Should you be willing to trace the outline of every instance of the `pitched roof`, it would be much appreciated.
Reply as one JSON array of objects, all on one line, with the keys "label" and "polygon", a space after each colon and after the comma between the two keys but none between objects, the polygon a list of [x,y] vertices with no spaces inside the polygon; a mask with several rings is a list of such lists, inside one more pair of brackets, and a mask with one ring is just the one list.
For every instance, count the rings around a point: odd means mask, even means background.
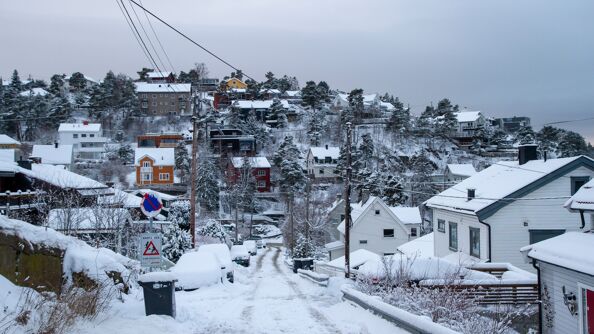
[{"label": "pitched roof", "polygon": [[72,164],[73,156],[73,145],[63,145],[63,144],[56,147],[53,145],[34,145],[32,151],[31,157],[41,158],[41,162],[45,164],[60,165],[67,165]]},{"label": "pitched roof", "polygon": [[0,144],[7,145],[19,145],[22,144],[18,141],[4,134],[0,134]]},{"label": "pitched roof", "polygon": [[173,72],[167,71],[160,71],[162,72],[157,71],[147,72],[147,77],[152,79],[155,78],[162,78],[169,77],[172,73]]},{"label": "pitched roof", "polygon": [[[247,100],[237,100],[233,102],[233,107],[239,108],[242,109],[268,109],[272,106],[273,100],[253,100],[255,101]],[[280,100],[281,104],[282,104],[283,108],[289,108],[289,104],[288,101],[284,100]]]},{"label": "pitched roof", "polygon": [[405,224],[421,224],[421,217],[420,213],[419,208],[415,207],[389,207],[390,209],[401,222]]},{"label": "pitched roof", "polygon": [[340,148],[338,147],[332,147],[328,146],[330,147],[310,147],[311,152],[313,156],[319,159],[324,159],[327,157],[329,157],[333,159],[338,159],[340,154]]},{"label": "pitched roof", "polygon": [[140,167],[140,161],[143,157],[147,156],[154,160],[153,166],[171,166],[175,165],[175,159],[174,148],[146,148],[135,148],[135,165]]},{"label": "pitched roof", "polygon": [[472,176],[472,175],[476,174],[476,170],[472,164],[448,164],[447,167],[451,173],[455,175],[466,176]]},{"label": "pitched roof", "polygon": [[479,111],[464,111],[456,113],[455,114],[457,118],[458,122],[473,122],[478,120],[481,116],[481,112]]},{"label": "pitched roof", "polygon": [[191,89],[191,84],[183,83],[155,83],[135,82],[136,90],[139,93],[190,93]]},{"label": "pitched roof", "polygon": [[49,92],[42,88],[31,88],[30,90],[26,90],[18,94],[23,97],[36,96],[45,96],[49,94]]},{"label": "pitched roof", "polygon": [[[514,200],[503,200],[507,198],[514,198],[521,197],[535,189],[555,179],[579,166],[584,165],[594,170],[594,160],[584,156],[544,160],[533,160],[519,166],[518,161],[504,162],[498,162],[466,179],[454,186],[449,188],[425,202],[428,207],[476,214],[483,219],[491,215],[500,208],[512,202]],[[475,189],[475,198],[468,201],[466,195],[468,189]]]},{"label": "pitched roof", "polygon": [[[252,168],[271,168],[271,165],[266,157],[249,157],[250,164]],[[233,157],[231,162],[234,168],[241,168],[243,165],[243,158],[241,157]]]},{"label": "pitched roof", "polygon": [[563,234],[522,248],[521,252],[525,253],[531,258],[563,267],[586,274],[594,276],[594,259],[592,255],[594,252],[594,234],[590,233],[572,232],[567,232]]},{"label": "pitched roof", "polygon": [[[369,206],[378,199],[378,198],[374,196],[370,196],[367,201],[363,204],[360,203],[362,202],[355,203],[351,203],[351,224],[353,225],[356,223],[358,219]],[[342,233],[344,233],[344,219],[337,227],[338,230]]]},{"label": "pitched roof", "polygon": [[118,225],[122,225],[127,221],[131,221],[132,217],[128,209],[122,208],[64,208],[60,209],[53,209],[49,211],[47,221],[49,227],[56,230],[74,230],[107,229],[116,229]]},{"label": "pitched roof", "polygon": [[577,211],[581,210],[586,211],[594,211],[594,179],[592,179],[578,190],[564,205],[564,207],[571,211]]},{"label": "pitched roof", "polygon": [[32,164],[32,169],[28,170],[21,168],[19,171],[25,174],[62,188],[70,188],[79,190],[88,189],[100,189],[109,188],[104,184],[84,176],[68,171],[61,167],[45,164]]},{"label": "pitched roof", "polygon": [[59,127],[58,132],[79,132],[83,131],[98,132],[101,130],[101,124],[99,123],[87,123],[86,125],[83,123],[61,123]]},{"label": "pitched roof", "polygon": [[417,257],[426,258],[434,256],[434,232],[430,233],[410,241],[401,245],[397,247],[397,251],[408,257],[413,258]]}]

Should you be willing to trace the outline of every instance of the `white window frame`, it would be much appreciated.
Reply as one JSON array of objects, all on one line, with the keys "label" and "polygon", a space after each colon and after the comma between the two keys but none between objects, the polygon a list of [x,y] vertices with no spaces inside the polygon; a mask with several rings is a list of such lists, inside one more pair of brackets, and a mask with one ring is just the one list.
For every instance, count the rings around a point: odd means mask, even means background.
[{"label": "white window frame", "polygon": [[588,334],[584,332],[584,318],[583,311],[584,313],[582,302],[583,299],[582,290],[585,289],[589,290],[594,291],[594,287],[578,282],[577,285],[578,289],[577,298],[578,310],[578,314],[579,334],[583,333]]},{"label": "white window frame", "polygon": [[262,169],[259,169],[257,175],[260,176],[266,176],[266,171]]},{"label": "white window frame", "polygon": [[170,181],[170,173],[159,173],[159,181]]},{"label": "white window frame", "polygon": [[260,188],[266,188],[266,181],[261,180],[259,181],[258,182],[257,187]]},{"label": "white window frame", "polygon": [[148,161],[143,161],[142,163],[142,167],[151,167],[150,162]]}]

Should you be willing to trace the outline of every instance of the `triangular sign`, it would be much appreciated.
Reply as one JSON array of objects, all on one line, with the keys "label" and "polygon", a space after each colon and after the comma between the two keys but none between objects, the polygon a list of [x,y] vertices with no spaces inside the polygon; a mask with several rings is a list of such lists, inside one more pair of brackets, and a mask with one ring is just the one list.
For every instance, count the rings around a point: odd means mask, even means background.
[{"label": "triangular sign", "polygon": [[147,246],[143,254],[145,256],[158,256],[160,255],[152,240],[147,244]]}]

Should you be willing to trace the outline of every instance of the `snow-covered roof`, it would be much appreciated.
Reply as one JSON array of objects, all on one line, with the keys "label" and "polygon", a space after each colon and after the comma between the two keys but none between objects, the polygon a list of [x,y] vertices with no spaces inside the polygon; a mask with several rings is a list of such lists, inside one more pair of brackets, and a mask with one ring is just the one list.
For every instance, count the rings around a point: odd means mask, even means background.
[{"label": "snow-covered roof", "polygon": [[[266,157],[248,157],[250,163],[252,168],[271,168],[271,165]],[[231,162],[234,168],[241,168],[243,165],[243,158],[241,157],[233,157]]]},{"label": "snow-covered roof", "polygon": [[446,169],[449,169],[450,173],[454,175],[467,176],[471,176],[475,174],[476,174],[476,170],[472,164],[448,164]]},{"label": "snow-covered roof", "polygon": [[269,88],[267,89],[262,89],[261,88],[260,93],[279,94],[282,92],[280,90],[276,89]]},{"label": "snow-covered roof", "polygon": [[[360,203],[362,202],[355,203],[351,203],[351,219],[352,225],[354,225],[362,214],[371,204],[377,200],[378,200],[378,198],[374,196],[370,196],[367,201],[363,204]],[[337,227],[338,230],[342,233],[344,233],[344,219]]]},{"label": "snow-covered roof", "polygon": [[[372,94],[367,94],[363,95],[363,101],[364,105],[370,105],[374,103],[378,100],[378,95],[379,94],[376,93]],[[349,94],[338,94],[337,97],[343,102],[348,104],[348,98]]]},{"label": "snow-covered roof", "polygon": [[342,241],[338,240],[336,241],[335,241],[325,244],[325,249],[329,251],[344,248],[344,244]]},{"label": "snow-covered roof", "polygon": [[390,207],[390,209],[402,223],[407,224],[421,224],[421,217],[419,209],[416,207]]},{"label": "snow-covered roof", "polygon": [[49,92],[42,88],[31,88],[30,90],[26,90],[18,94],[23,97],[38,96],[45,96],[49,94]]},{"label": "snow-covered roof", "polygon": [[18,141],[4,134],[0,134],[0,144],[5,145],[19,145],[22,144]]},{"label": "snow-covered roof", "polygon": [[228,90],[228,92],[239,93],[244,93],[248,90],[244,88],[232,88]]},{"label": "snow-covered roof", "polygon": [[397,247],[397,251],[408,257],[413,258],[417,257],[422,258],[434,257],[434,232],[430,233],[416,239],[412,240]]},{"label": "snow-covered roof", "polygon": [[122,208],[90,208],[71,208],[53,209],[49,211],[47,221],[48,227],[57,230],[79,230],[102,229],[115,229],[122,226],[126,221],[131,221],[132,219],[128,209]]},{"label": "snow-covered roof", "polygon": [[299,90],[289,90],[284,92],[285,95],[291,97],[297,97],[301,96],[301,91]]},{"label": "snow-covered roof", "polygon": [[[553,177],[558,177],[556,171],[563,172],[562,168],[574,163],[578,164],[582,162],[594,167],[594,160],[584,156],[544,160],[533,160],[521,165],[516,161],[503,161],[496,163],[453,186],[426,201],[426,206],[454,211],[460,211],[482,214],[480,211],[496,203],[507,204],[513,200],[501,201],[505,198],[540,180],[548,179],[549,175]],[[475,189],[475,199],[467,200],[467,189]]]},{"label": "snow-covered roof", "polygon": [[79,190],[88,189],[98,190],[97,189],[109,188],[104,184],[84,176],[68,171],[61,167],[47,164],[32,164],[32,168],[30,171],[25,169],[20,168],[24,173],[48,183],[55,185],[62,188],[70,188]]},{"label": "snow-covered roof", "polygon": [[15,150],[13,149],[0,149],[0,161],[7,162],[15,162]]},{"label": "snow-covered roof", "polygon": [[328,146],[327,148],[325,147],[310,147],[311,154],[315,157],[319,159],[317,160],[323,160],[327,157],[329,157],[333,159],[333,160],[337,160],[339,158],[340,152],[340,148],[338,147],[332,147]]},{"label": "snow-covered roof", "polygon": [[136,193],[143,195],[147,193],[150,193],[157,196],[160,199],[166,201],[171,201],[179,199],[179,197],[177,196],[164,193],[149,189],[138,189],[137,188]]},{"label": "snow-covered roof", "polygon": [[[359,249],[350,253],[349,264],[351,268],[356,268],[364,264],[369,261],[378,261],[382,258],[377,254],[372,252],[365,249]],[[342,256],[331,261],[326,264],[336,268],[345,269],[345,258],[346,257]]]},{"label": "snow-covered roof", "polygon": [[143,157],[148,156],[154,161],[153,166],[171,166],[175,165],[175,159],[174,148],[135,148],[135,165],[140,167],[140,161]]},{"label": "snow-covered roof", "polygon": [[[233,102],[233,107],[241,109],[268,109],[272,106],[273,100],[253,100],[255,101],[247,100],[237,100]],[[284,100],[279,100],[284,108],[289,108],[289,104],[288,101]]]},{"label": "snow-covered roof", "polygon": [[455,114],[459,123],[468,122],[474,122],[478,120],[481,116],[481,112],[479,111],[464,111],[456,113]]},{"label": "snow-covered roof", "polygon": [[191,89],[191,84],[181,83],[153,83],[135,82],[136,90],[139,93],[190,93]]},{"label": "snow-covered roof", "polygon": [[578,190],[564,205],[564,207],[571,211],[577,211],[581,210],[586,211],[594,211],[594,179],[592,179]]},{"label": "snow-covered roof", "polygon": [[393,104],[388,102],[384,102],[380,101],[380,107],[384,108],[388,111],[396,110]]},{"label": "snow-covered roof", "polygon": [[61,123],[59,127],[58,132],[83,132],[81,131],[90,132],[97,132],[101,131],[101,124],[99,123]]},{"label": "snow-covered roof", "polygon": [[47,164],[58,165],[68,165],[72,164],[73,156],[73,145],[66,145],[62,144],[57,147],[54,145],[34,145],[32,151],[31,157],[41,158],[41,163]]},{"label": "snow-covered roof", "polygon": [[563,234],[534,244],[523,247],[520,251],[527,254],[531,258],[563,267],[583,273],[594,276],[594,259],[591,254],[594,254],[594,234],[590,233],[572,232],[567,232]]},{"label": "snow-covered roof", "polygon": [[126,208],[136,208],[140,207],[141,202],[142,198],[118,189],[113,189],[114,194],[107,196],[102,196],[98,197],[97,202],[98,204],[103,205],[122,206]]},{"label": "snow-covered roof", "polygon": [[[96,80],[88,76],[83,74],[84,79],[87,81],[92,82],[98,84],[99,84],[99,81]],[[69,81],[71,77],[71,75],[69,75],[65,77],[65,80]]]},{"label": "snow-covered roof", "polygon": [[157,78],[164,78],[168,77],[173,73],[169,71],[153,71],[147,73],[147,77],[152,79]]}]

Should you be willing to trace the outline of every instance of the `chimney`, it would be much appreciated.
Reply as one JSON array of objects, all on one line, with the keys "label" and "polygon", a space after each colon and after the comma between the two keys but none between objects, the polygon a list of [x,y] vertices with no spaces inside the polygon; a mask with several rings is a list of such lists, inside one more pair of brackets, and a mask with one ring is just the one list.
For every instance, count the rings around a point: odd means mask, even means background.
[{"label": "chimney", "polygon": [[522,145],[518,147],[518,155],[519,165],[523,165],[529,161],[533,160],[537,160],[537,145],[535,144],[525,144],[527,145]]},{"label": "chimney", "polygon": [[467,200],[469,201],[475,198],[475,189],[473,188],[468,188],[467,191]]},{"label": "chimney", "polygon": [[365,204],[368,200],[370,196],[370,193],[369,189],[365,188],[361,190],[361,194],[360,199],[361,205]]},{"label": "chimney", "polygon": [[57,142],[55,142],[54,145],[55,148],[57,149],[59,145],[59,143]]},{"label": "chimney", "polygon": [[86,121],[83,121],[83,125],[85,126],[89,125],[89,124],[88,120],[84,120]]},{"label": "chimney", "polygon": [[328,149],[328,145],[326,143],[325,148],[327,151]]}]

